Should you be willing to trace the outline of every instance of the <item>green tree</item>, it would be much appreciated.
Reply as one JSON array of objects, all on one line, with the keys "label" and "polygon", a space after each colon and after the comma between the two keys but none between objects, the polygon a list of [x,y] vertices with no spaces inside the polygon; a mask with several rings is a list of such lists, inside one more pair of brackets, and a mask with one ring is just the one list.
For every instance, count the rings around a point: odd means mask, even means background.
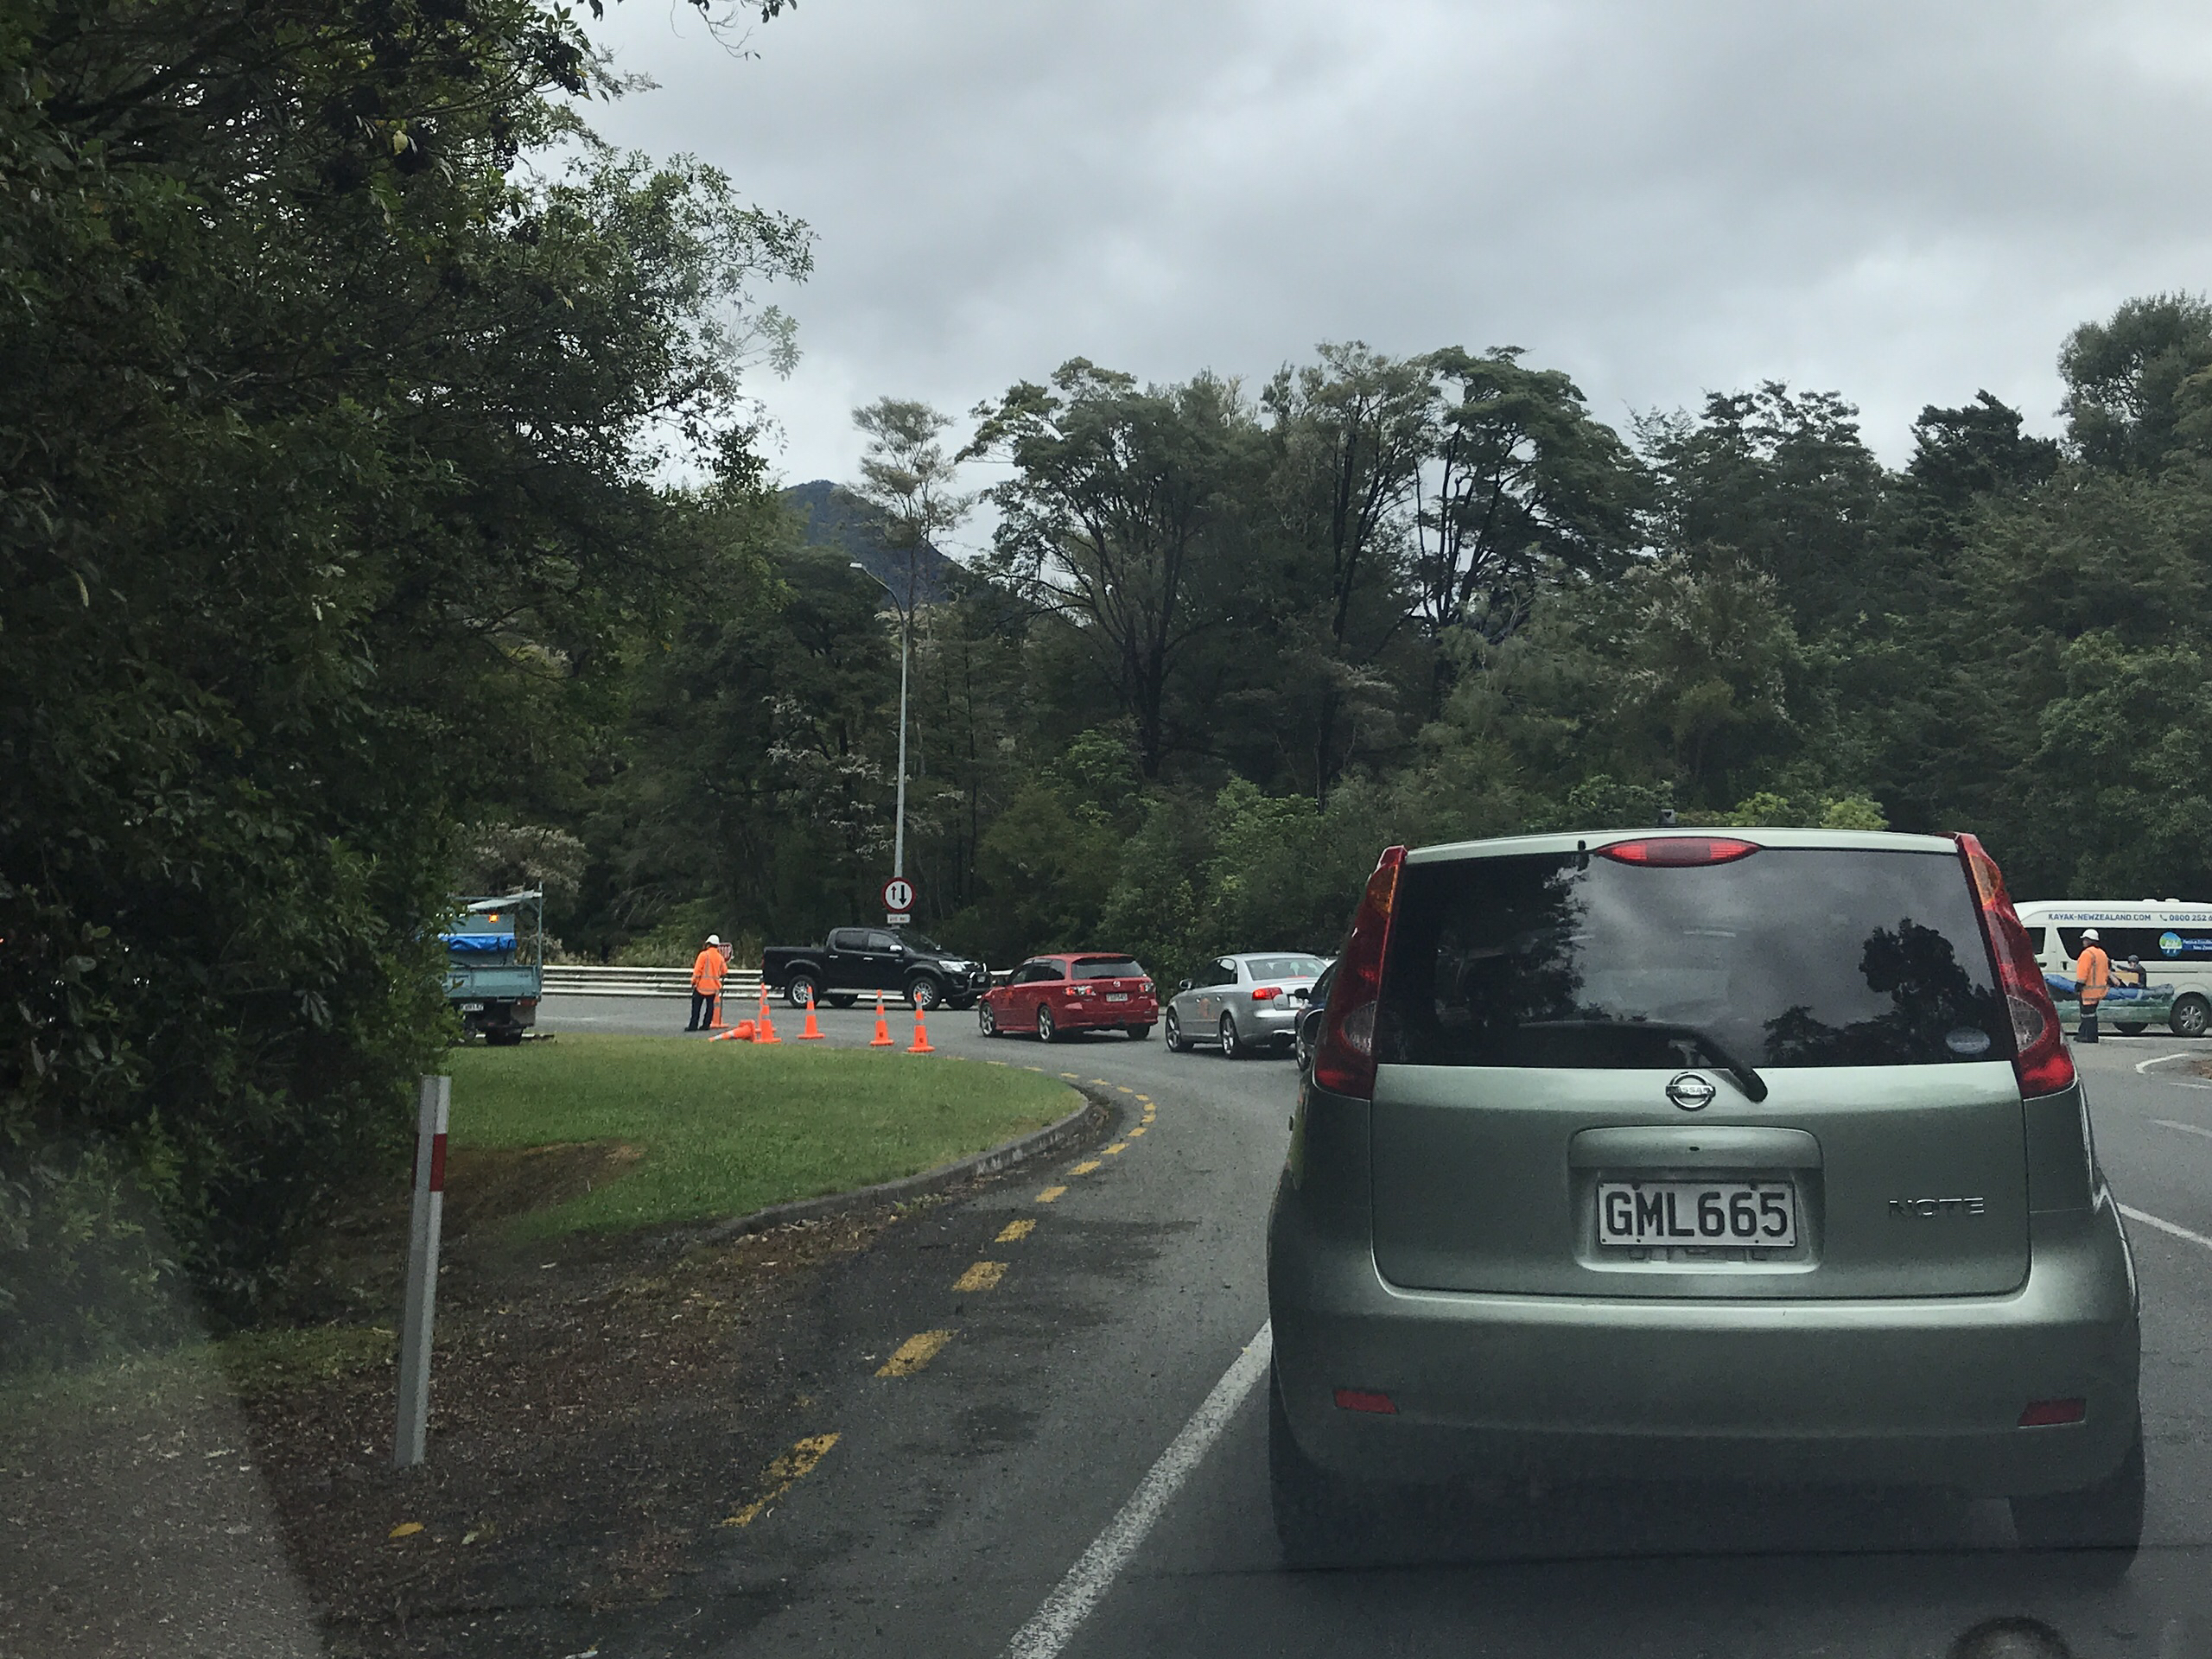
[{"label": "green tree", "polygon": [[519,154],[584,136],[571,107],[595,75],[588,44],[565,12],[527,0],[474,0],[467,8],[389,0],[148,0],[125,6],[29,0],[0,17],[0,359],[38,366],[0,388],[0,1292],[66,1276],[73,1234],[35,1221],[73,1168],[127,1168],[158,1201],[178,1259],[216,1307],[236,1313],[282,1275],[290,1244],[336,1187],[397,1147],[408,1084],[443,1037],[433,925],[461,849],[457,825],[536,808],[539,779],[574,772],[681,563],[656,474],[671,454],[705,458],[734,483],[753,474],[743,367],[788,353],[788,325],[747,297],[760,277],[804,273],[804,228],[740,204],[726,178],[690,162],[661,167],[574,142],[575,163],[547,181],[514,169]]}]

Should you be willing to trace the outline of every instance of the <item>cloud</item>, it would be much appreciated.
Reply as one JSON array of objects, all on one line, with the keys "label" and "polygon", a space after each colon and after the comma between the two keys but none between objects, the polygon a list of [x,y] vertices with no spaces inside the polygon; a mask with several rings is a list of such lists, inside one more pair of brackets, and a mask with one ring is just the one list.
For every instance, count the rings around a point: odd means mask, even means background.
[{"label": "cloud", "polygon": [[1077,353],[1159,380],[1209,367],[1257,379],[1325,339],[1361,338],[1386,351],[1512,343],[1574,376],[1607,420],[1773,378],[1840,391],[1863,407],[1869,441],[1898,463],[1922,404],[1960,404],[1986,385],[2050,431],[2064,333],[2137,292],[2207,286],[2212,249],[2200,156],[2212,105],[2212,16],[2169,4],[1526,4],[1131,0],[1109,7],[815,0],[751,33],[742,58],[716,41],[683,0],[620,0],[594,32],[622,68],[660,83],[593,116],[613,141],[716,162],[755,200],[809,219],[820,234],[817,276],[789,296],[807,356],[793,379],[760,388],[789,435],[781,463],[791,477],[849,476],[859,448],[849,410],[881,393],[922,397],[955,412]]}]

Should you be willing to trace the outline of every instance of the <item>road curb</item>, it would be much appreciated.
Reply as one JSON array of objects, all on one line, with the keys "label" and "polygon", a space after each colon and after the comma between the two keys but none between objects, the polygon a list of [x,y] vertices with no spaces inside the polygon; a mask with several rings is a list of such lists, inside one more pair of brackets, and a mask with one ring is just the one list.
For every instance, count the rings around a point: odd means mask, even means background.
[{"label": "road curb", "polygon": [[925,1195],[1053,1154],[1113,1119],[1120,1109],[1109,1096],[1081,1084],[1070,1084],[1084,1103],[1063,1118],[1037,1131],[940,1168],[859,1189],[770,1206],[748,1215],[714,1224],[693,1236],[700,1243],[717,1243],[791,1224],[816,1220]]}]

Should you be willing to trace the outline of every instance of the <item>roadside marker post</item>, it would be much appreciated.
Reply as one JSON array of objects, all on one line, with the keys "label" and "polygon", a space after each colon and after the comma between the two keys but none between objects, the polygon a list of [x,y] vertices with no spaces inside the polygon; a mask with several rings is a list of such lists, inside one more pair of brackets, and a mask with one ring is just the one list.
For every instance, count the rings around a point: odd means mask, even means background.
[{"label": "roadside marker post", "polygon": [[410,1246],[400,1342],[397,1420],[394,1451],[395,1467],[412,1467],[424,1462],[432,1341],[452,1079],[446,1076],[423,1076],[420,1081]]}]

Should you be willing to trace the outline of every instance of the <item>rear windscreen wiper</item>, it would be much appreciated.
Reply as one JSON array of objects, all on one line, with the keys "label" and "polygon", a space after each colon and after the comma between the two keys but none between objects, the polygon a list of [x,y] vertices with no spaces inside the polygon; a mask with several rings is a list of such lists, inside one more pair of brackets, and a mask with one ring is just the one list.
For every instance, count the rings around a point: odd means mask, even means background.
[{"label": "rear windscreen wiper", "polygon": [[1641,1020],[1567,1020],[1524,1022],[1522,1029],[1634,1031],[1689,1039],[1697,1044],[1735,1080],[1744,1094],[1756,1104],[1768,1097],[1769,1087],[1758,1071],[1704,1028],[1687,1024]]}]

